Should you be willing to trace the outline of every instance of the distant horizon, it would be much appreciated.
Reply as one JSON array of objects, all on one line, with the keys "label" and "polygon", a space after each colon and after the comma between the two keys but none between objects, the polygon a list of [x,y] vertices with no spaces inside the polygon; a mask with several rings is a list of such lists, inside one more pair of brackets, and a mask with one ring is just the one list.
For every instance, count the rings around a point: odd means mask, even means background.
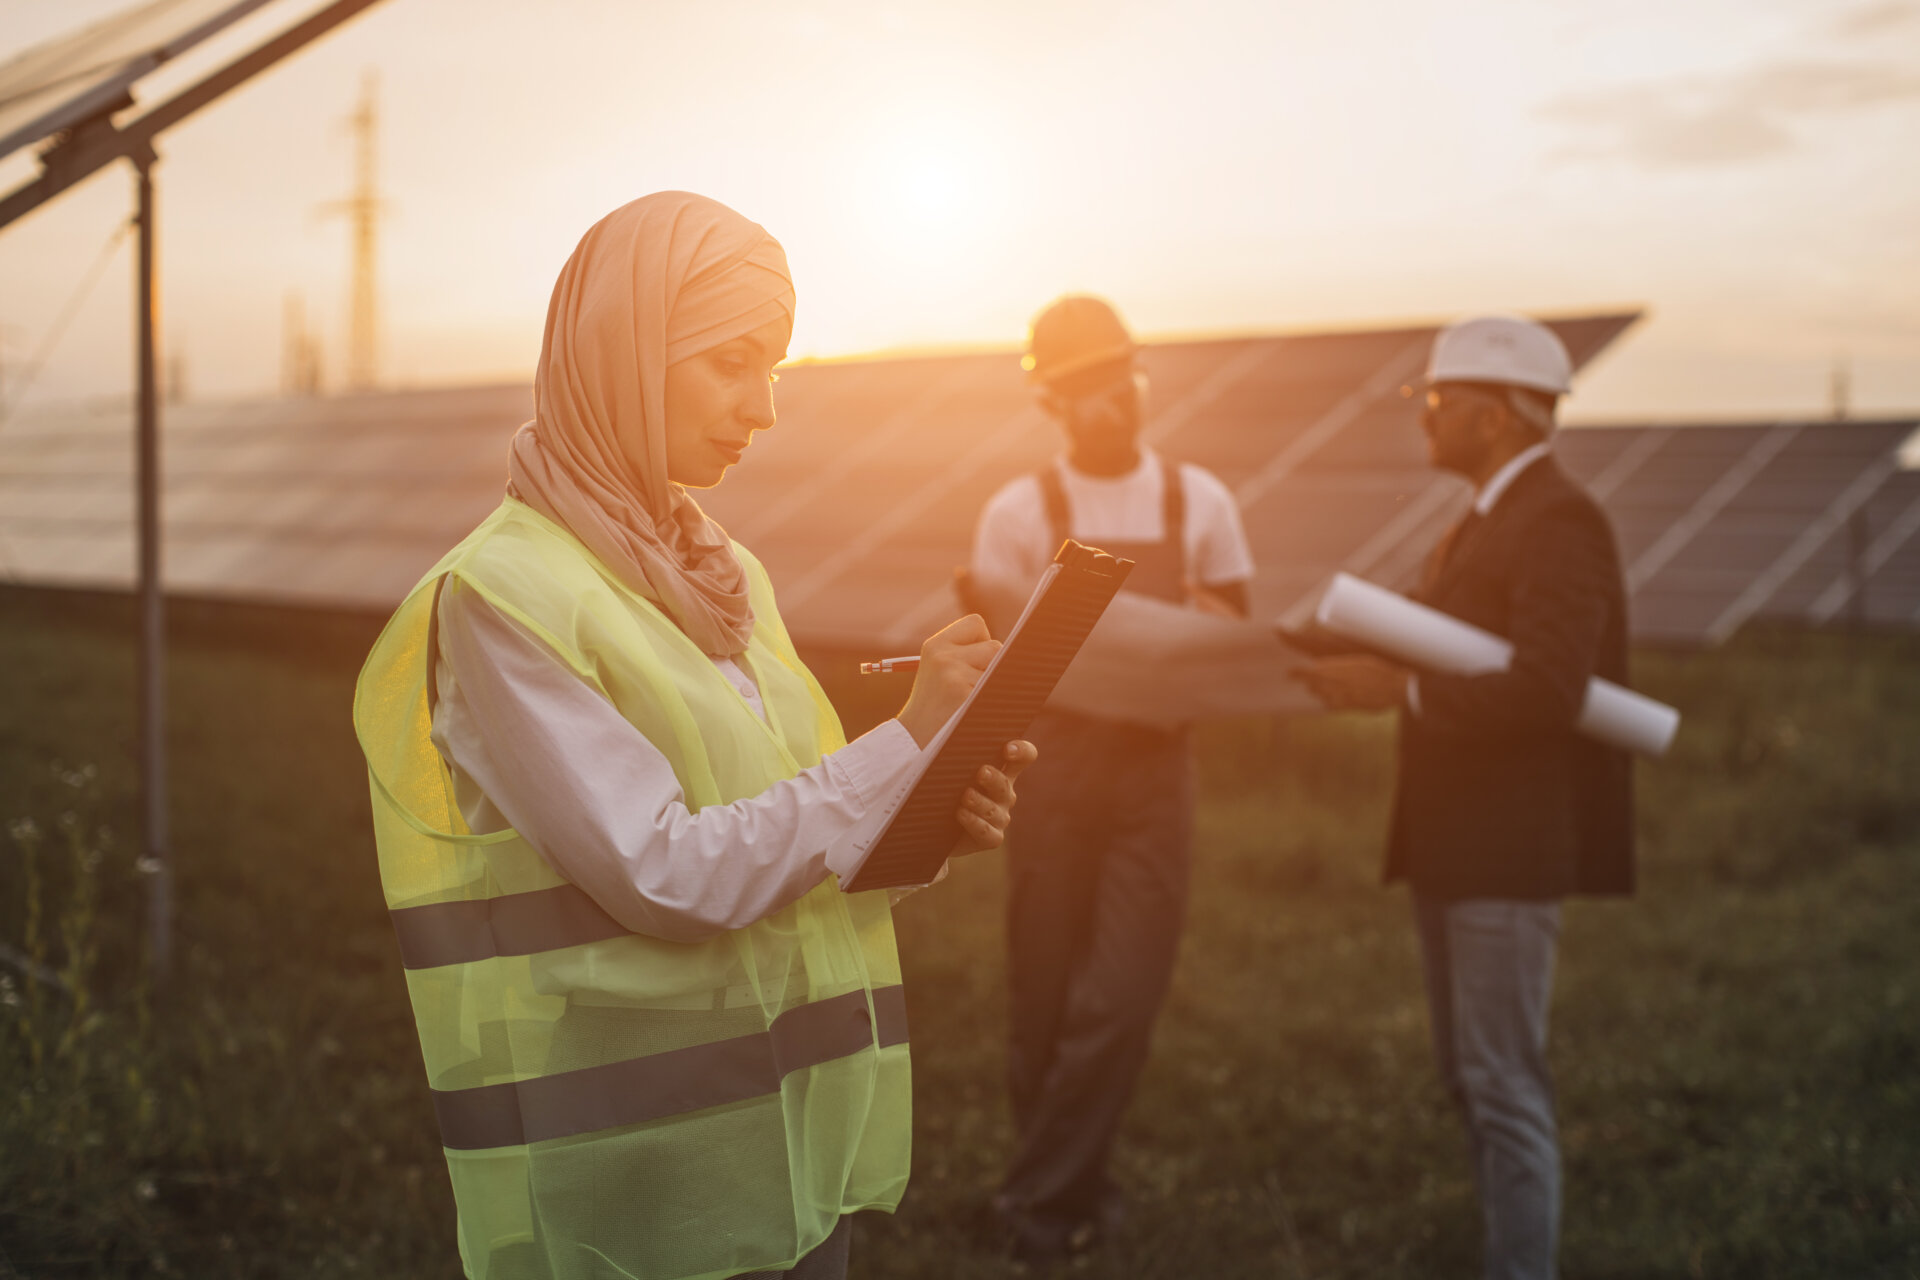
[{"label": "distant horizon", "polygon": [[[1580,374],[1576,374],[1574,391],[1563,400],[1560,427],[1564,430],[1659,427],[1690,428],[1741,427],[1773,423],[1857,425],[1914,424],[1916,433],[1902,452],[1904,469],[1920,469],[1920,401],[1909,409],[1881,408],[1848,412],[1841,416],[1819,411],[1796,414],[1669,414],[1652,412],[1639,416],[1587,417],[1579,405]],[[208,395],[188,394],[183,401],[168,400],[163,382],[162,423],[168,410],[183,404],[199,407],[334,400],[363,396],[422,395],[518,387],[532,394],[533,368],[475,376],[467,378],[386,383],[365,392],[326,386],[315,394],[291,393],[276,389],[239,389]],[[1000,355],[1014,362],[1023,348],[1019,342],[931,344],[825,356],[805,355],[788,360],[781,369]],[[1444,320],[1397,317],[1380,323],[1211,333],[1138,334],[1138,342],[1144,347],[1273,338],[1304,338],[1386,332],[1434,327]],[[31,397],[19,408],[16,419],[30,422],[36,419],[133,410],[131,389],[58,398]],[[1624,314],[1631,308],[1591,308],[1539,314],[1544,319]],[[1604,361],[1614,348],[1629,340],[1644,315],[1590,361],[1587,368]],[[0,433],[6,430],[8,420],[0,418]]]}]

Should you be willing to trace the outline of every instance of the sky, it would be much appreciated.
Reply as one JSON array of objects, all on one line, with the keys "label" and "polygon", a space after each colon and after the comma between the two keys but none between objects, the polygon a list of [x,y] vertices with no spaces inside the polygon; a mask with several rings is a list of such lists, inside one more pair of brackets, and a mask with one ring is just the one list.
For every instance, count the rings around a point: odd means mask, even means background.
[{"label": "sky", "polygon": [[[284,299],[301,294],[336,379],[345,364],[348,226],[323,207],[349,193],[355,153],[343,120],[374,72],[381,112],[383,374],[393,385],[426,386],[530,377],[553,276],[586,226],[628,198],[671,187],[711,194],[765,225],[786,245],[799,295],[794,356],[832,357],[901,349],[1017,345],[1033,312],[1068,289],[1106,294],[1146,337],[1350,328],[1498,309],[1567,314],[1632,305],[1649,313],[1581,379],[1567,409],[1571,421],[1746,418],[1827,413],[1835,365],[1845,365],[1855,414],[1920,411],[1920,0],[1451,0],[1353,0],[1345,4],[1024,0],[882,5],[718,0],[387,0],[162,137],[158,182],[163,334],[198,398],[272,393],[279,383]],[[120,245],[32,381],[22,377],[132,207],[131,176],[119,165],[0,231],[0,405],[126,394],[131,379],[130,256]],[[125,7],[123,0],[0,0],[0,60]],[[139,91],[152,103],[317,0],[282,0]],[[0,192],[32,178],[36,163],[27,152],[0,162]]]}]

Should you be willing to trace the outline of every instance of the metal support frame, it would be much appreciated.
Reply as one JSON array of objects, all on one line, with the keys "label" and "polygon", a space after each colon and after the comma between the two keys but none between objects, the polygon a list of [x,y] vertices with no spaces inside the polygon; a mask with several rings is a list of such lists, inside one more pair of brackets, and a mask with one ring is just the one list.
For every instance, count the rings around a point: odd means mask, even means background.
[{"label": "metal support frame", "polygon": [[157,135],[378,1],[338,0],[124,126],[113,124],[112,116],[135,105],[122,82],[40,154],[41,174],[0,199],[0,229],[119,159],[127,159],[135,169],[137,246],[135,267],[137,587],[140,646],[138,662],[138,734],[144,850],[142,865],[150,876],[149,923],[152,975],[156,986],[165,983],[172,966],[172,875],[165,740],[165,610],[161,569],[159,416],[154,192],[152,170],[158,159],[153,143]]},{"label": "metal support frame", "polygon": [[1850,513],[1847,522],[1847,551],[1846,578],[1850,586],[1848,602],[1848,628],[1855,633],[1863,631],[1869,618],[1868,597],[1868,583],[1871,575],[1867,565],[1870,532],[1866,509],[1863,505]]},{"label": "metal support frame", "polygon": [[[302,21],[125,126],[115,127],[98,116],[99,127],[79,126],[67,138],[42,153],[42,174],[0,199],[0,229],[119,158],[135,159],[162,132],[373,4],[378,0],[339,0]],[[117,101],[108,110],[121,109]]]},{"label": "metal support frame", "polygon": [[164,595],[161,573],[159,421],[154,188],[152,170],[158,158],[149,145],[129,157],[135,169],[137,197],[136,310],[137,427],[136,436],[136,477],[138,552],[137,594],[139,603],[138,730],[144,846],[143,866],[150,878],[149,923],[152,974],[156,985],[164,982],[171,968],[172,877],[165,740],[166,678]]}]

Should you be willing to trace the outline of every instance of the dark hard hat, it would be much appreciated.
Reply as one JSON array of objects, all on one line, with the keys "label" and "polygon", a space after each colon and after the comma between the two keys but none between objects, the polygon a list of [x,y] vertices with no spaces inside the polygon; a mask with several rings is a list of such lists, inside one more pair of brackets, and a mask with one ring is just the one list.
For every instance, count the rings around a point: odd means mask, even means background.
[{"label": "dark hard hat", "polygon": [[1115,309],[1102,299],[1088,295],[1065,295],[1047,306],[1032,322],[1022,363],[1031,381],[1050,383],[1096,365],[1132,357],[1137,345]]}]

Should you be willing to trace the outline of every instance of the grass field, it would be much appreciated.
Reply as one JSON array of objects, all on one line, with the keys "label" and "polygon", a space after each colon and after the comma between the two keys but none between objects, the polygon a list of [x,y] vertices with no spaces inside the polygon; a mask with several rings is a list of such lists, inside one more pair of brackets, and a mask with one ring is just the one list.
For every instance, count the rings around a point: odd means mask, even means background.
[{"label": "grass field", "polygon": [[[261,615],[229,627],[207,609],[178,608],[171,684],[180,947],[176,981],[152,998],[142,980],[143,881],[136,866],[130,627],[120,605],[22,593],[0,598],[0,940],[59,974],[72,993],[4,967],[0,999],[0,1276],[455,1277],[451,1204],[368,833],[363,775],[347,722],[347,693],[370,632],[364,620]],[[1636,679],[1688,717],[1673,756],[1640,772],[1643,891],[1634,902],[1573,904],[1567,914],[1553,1033],[1568,1170],[1564,1271],[1568,1277],[1920,1277],[1920,640],[1760,631],[1710,655],[1639,654]],[[1117,1159],[1133,1208],[1127,1233],[1073,1274],[1117,1277],[1471,1276],[1479,1247],[1462,1139],[1434,1081],[1405,898],[1375,883],[1392,751],[1391,726],[1374,719],[1216,724],[1202,735],[1203,808],[1191,923],[1172,997]],[[900,910],[916,1061],[915,1182],[899,1215],[860,1223],[856,1276],[962,1278],[1006,1274],[976,1231],[978,1207],[1005,1157],[1000,865],[990,854]],[[872,686],[850,720],[876,715]]]}]

